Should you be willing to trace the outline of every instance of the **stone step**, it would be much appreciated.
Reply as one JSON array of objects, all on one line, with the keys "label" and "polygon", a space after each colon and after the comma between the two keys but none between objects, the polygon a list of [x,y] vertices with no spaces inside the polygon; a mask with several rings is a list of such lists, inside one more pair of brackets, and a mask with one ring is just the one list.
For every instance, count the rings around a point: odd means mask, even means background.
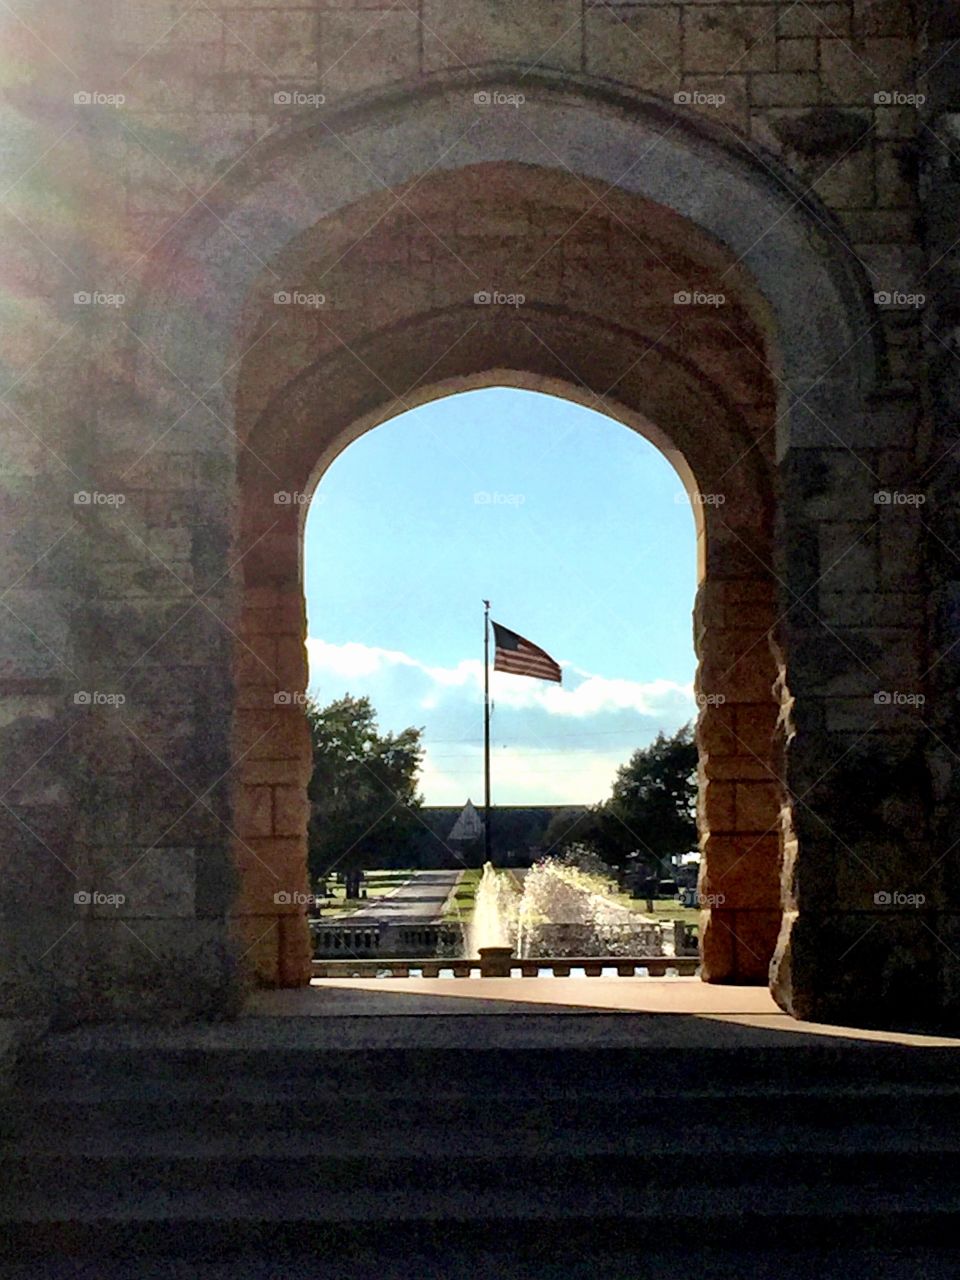
[{"label": "stone step", "polygon": [[0,1219],[0,1247],[8,1258],[46,1234],[47,1242],[68,1229],[78,1251],[100,1246],[106,1254],[112,1246],[107,1234],[139,1239],[148,1257],[166,1240],[166,1252],[178,1253],[189,1240],[204,1240],[212,1261],[226,1242],[248,1241],[250,1247],[282,1227],[303,1251],[309,1238],[328,1254],[338,1240],[356,1240],[359,1226],[368,1242],[378,1237],[393,1252],[407,1241],[444,1239],[457,1247],[503,1245],[508,1230],[548,1251],[546,1227],[558,1228],[557,1248],[565,1249],[578,1238],[622,1246],[661,1240],[761,1247],[786,1240],[810,1246],[843,1243],[887,1248],[956,1240],[960,1222],[960,1198],[953,1183],[878,1189],[868,1186],[845,1186],[841,1197],[833,1184],[777,1186],[767,1179],[736,1187],[691,1185],[623,1187],[610,1181],[588,1186],[536,1186],[525,1199],[517,1187],[420,1189],[410,1186],[365,1193],[305,1186],[289,1190],[260,1186],[242,1190],[209,1186],[202,1192],[114,1187],[112,1194],[66,1190],[57,1195],[23,1195],[15,1212]]},{"label": "stone step", "polygon": [[[212,1123],[146,1128],[42,1121],[31,1120],[22,1137],[0,1148],[0,1168],[20,1159],[53,1160],[57,1166],[71,1159],[105,1160],[110,1158],[228,1160],[283,1157],[331,1160],[352,1156],[361,1159],[447,1159],[453,1134],[460,1143],[468,1133],[470,1158],[496,1159],[504,1150],[504,1130],[492,1116],[484,1127],[464,1128],[460,1118],[384,1117],[375,1128],[346,1121],[316,1121],[291,1128],[288,1114],[279,1126],[237,1126],[227,1129]],[[569,1122],[523,1117],[509,1121],[510,1158],[580,1155],[682,1160],[711,1156],[735,1157],[762,1156],[777,1165],[783,1158],[851,1153],[856,1158],[952,1157],[960,1152],[960,1128],[955,1117],[948,1125],[931,1116],[921,1124],[898,1117],[895,1129],[888,1119],[874,1123],[794,1123],[780,1117],[745,1126],[702,1120],[692,1124],[676,1114],[643,1122],[592,1124],[581,1115]]]},{"label": "stone step", "polygon": [[7,1140],[48,1131],[64,1140],[121,1132],[139,1135],[172,1133],[239,1134],[295,1129],[311,1132],[321,1128],[335,1136],[407,1132],[427,1126],[442,1132],[502,1135],[503,1131],[552,1133],[570,1125],[617,1138],[632,1130],[653,1143],[680,1130],[782,1132],[786,1141],[797,1127],[838,1131],[855,1122],[915,1130],[934,1127],[941,1137],[960,1132],[960,1093],[931,1087],[876,1088],[857,1092],[815,1089],[787,1092],[751,1088],[727,1093],[589,1094],[572,1092],[504,1096],[429,1090],[415,1098],[393,1092],[332,1093],[307,1081],[268,1088],[261,1082],[232,1083],[215,1090],[212,1085],[183,1081],[141,1084],[129,1076],[122,1084],[100,1083],[11,1099],[0,1125]]},{"label": "stone step", "polygon": [[600,1196],[599,1210],[604,1211],[606,1192],[664,1194],[675,1188],[687,1189],[690,1203],[701,1204],[702,1197],[717,1191],[736,1191],[737,1197],[776,1184],[781,1194],[828,1187],[859,1194],[870,1188],[878,1196],[899,1196],[903,1188],[943,1192],[951,1188],[960,1214],[960,1150],[926,1149],[909,1151],[866,1149],[776,1150],[773,1144],[751,1150],[715,1149],[711,1159],[700,1158],[692,1148],[670,1159],[655,1150],[619,1155],[616,1151],[528,1153],[511,1148],[506,1168],[503,1153],[481,1156],[450,1142],[430,1154],[406,1155],[392,1149],[382,1156],[328,1155],[318,1151],[253,1156],[243,1152],[221,1155],[196,1152],[169,1157],[125,1155],[11,1155],[0,1158],[0,1212],[17,1219],[26,1203],[43,1216],[58,1217],[61,1205],[93,1197],[102,1205],[113,1203],[115,1214],[127,1213],[144,1197],[200,1196],[221,1200],[232,1195],[268,1197],[299,1192],[315,1195],[317,1205],[346,1203],[348,1192],[375,1204],[386,1194],[423,1212],[425,1196],[443,1201],[459,1192],[508,1193],[528,1209],[553,1197],[570,1212],[579,1212],[582,1197]]},{"label": "stone step", "polygon": [[[708,1280],[835,1280],[950,1280],[957,1275],[957,1255],[953,1250],[922,1247],[898,1250],[834,1248],[827,1250],[750,1249],[746,1247],[710,1250],[692,1242],[681,1248],[665,1247],[662,1241],[641,1251],[611,1252],[603,1242],[595,1239],[576,1257],[574,1242],[556,1262],[541,1255],[533,1259],[520,1256],[518,1248],[453,1250],[443,1260],[442,1280],[636,1280],[681,1280],[686,1277]],[[41,1273],[37,1260],[0,1266],[0,1280],[372,1280],[422,1280],[439,1274],[436,1254],[406,1250],[401,1257],[393,1249],[374,1249],[357,1240],[345,1247],[343,1240],[332,1259],[327,1250],[312,1249],[306,1254],[279,1253],[280,1240],[261,1240],[262,1257],[250,1257],[249,1252],[222,1263],[195,1258],[111,1259],[107,1271],[101,1258],[85,1262],[76,1256],[44,1259]]]},{"label": "stone step", "polygon": [[35,1100],[54,1101],[68,1095],[82,1105],[117,1098],[207,1102],[213,1097],[234,1097],[251,1102],[276,1097],[293,1102],[325,1096],[354,1101],[404,1106],[427,1098],[464,1105],[476,1104],[487,1108],[489,1099],[505,1104],[565,1104],[572,1098],[594,1107],[608,1106],[613,1098],[628,1106],[667,1106],[674,1102],[717,1106],[726,1102],[747,1104],[774,1096],[790,1103],[834,1099],[848,1104],[863,1099],[921,1101],[928,1099],[960,1100],[960,1080],[955,1069],[951,1079],[818,1079],[796,1070],[789,1083],[774,1078],[713,1080],[708,1076],[688,1085],[668,1073],[648,1082],[629,1078],[601,1081],[550,1078],[531,1061],[526,1075],[503,1075],[477,1083],[461,1076],[409,1076],[383,1068],[374,1082],[359,1072],[342,1081],[325,1072],[261,1075],[225,1068],[215,1079],[171,1066],[168,1072],[63,1067],[59,1077],[40,1080],[20,1071],[19,1089]]},{"label": "stone step", "polygon": [[370,1189],[374,1194],[310,1183],[292,1187],[204,1185],[199,1196],[190,1188],[152,1187],[147,1177],[138,1184],[109,1190],[65,1187],[20,1195],[15,1211],[5,1213],[3,1222],[145,1222],[174,1220],[215,1223],[252,1221],[329,1223],[424,1222],[603,1220],[609,1218],[667,1222],[694,1212],[703,1231],[709,1233],[711,1220],[730,1217],[825,1219],[839,1223],[922,1213],[960,1224],[960,1198],[954,1183],[876,1188],[868,1183],[844,1188],[842,1203],[833,1184],[777,1186],[775,1196],[767,1179],[731,1188],[690,1181],[679,1186],[622,1186],[611,1178],[585,1185],[532,1187],[526,1204],[513,1184],[477,1187],[451,1185],[426,1192],[415,1186]]},{"label": "stone step", "polygon": [[136,1047],[73,1048],[69,1043],[24,1054],[18,1076],[33,1090],[48,1088],[57,1091],[85,1080],[160,1082],[175,1080],[207,1081],[221,1089],[238,1080],[261,1080],[270,1084],[306,1079],[319,1088],[358,1092],[388,1088],[399,1094],[420,1095],[425,1087],[466,1092],[481,1087],[485,1094],[542,1093],[567,1089],[578,1093],[677,1093],[709,1084],[714,1088],[784,1085],[795,1088],[799,1078],[808,1086],[851,1087],[916,1084],[957,1085],[955,1050],[857,1042],[852,1050],[846,1042],[766,1048],[754,1047],[642,1046],[635,1049],[512,1049],[458,1048],[336,1049],[336,1045],[318,1048],[210,1048],[173,1049]]}]

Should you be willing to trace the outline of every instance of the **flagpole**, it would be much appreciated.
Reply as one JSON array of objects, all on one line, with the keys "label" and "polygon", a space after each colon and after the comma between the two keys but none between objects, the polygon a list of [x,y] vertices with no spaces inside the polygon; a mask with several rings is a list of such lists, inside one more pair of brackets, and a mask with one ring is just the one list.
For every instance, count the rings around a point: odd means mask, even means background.
[{"label": "flagpole", "polygon": [[490,761],[490,709],[489,686],[489,616],[490,602],[484,599],[484,771],[484,862],[491,862],[491,829],[490,825],[491,805]]}]

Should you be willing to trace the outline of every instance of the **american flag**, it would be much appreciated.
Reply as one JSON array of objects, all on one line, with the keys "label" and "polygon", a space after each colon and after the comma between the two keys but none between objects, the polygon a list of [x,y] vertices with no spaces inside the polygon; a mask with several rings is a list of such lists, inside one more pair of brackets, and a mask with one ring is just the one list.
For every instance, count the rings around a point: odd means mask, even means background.
[{"label": "american flag", "polygon": [[561,668],[545,651],[514,632],[492,621],[495,639],[495,653],[494,670],[562,683]]}]

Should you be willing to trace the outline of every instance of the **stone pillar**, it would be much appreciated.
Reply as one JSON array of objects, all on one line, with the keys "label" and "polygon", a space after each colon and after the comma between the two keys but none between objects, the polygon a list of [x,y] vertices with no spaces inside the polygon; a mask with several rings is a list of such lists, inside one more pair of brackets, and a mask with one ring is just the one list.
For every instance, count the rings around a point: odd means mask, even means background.
[{"label": "stone pillar", "polygon": [[[309,888],[307,873],[308,786],[312,770],[311,743],[303,706],[307,681],[304,602],[298,576],[300,509],[270,495],[272,531],[257,545],[245,535],[245,544],[253,548],[244,561],[245,583],[240,627],[235,647],[236,708],[233,727],[234,781],[234,858],[241,889],[232,910],[233,922],[248,973],[263,985],[301,986],[310,980],[311,949],[306,910]],[[268,499],[261,493],[256,500],[249,495],[248,518]]]},{"label": "stone pillar", "polygon": [[929,774],[924,761],[924,689],[920,485],[915,459],[918,420],[916,400],[907,388],[873,397],[859,413],[850,395],[851,378],[824,381],[815,391],[815,404],[797,405],[790,422],[791,446],[781,452],[782,497],[778,535],[778,573],[783,583],[777,641],[783,667],[781,731],[785,742],[785,781],[792,811],[784,830],[783,890],[785,914],[772,971],[774,996],[785,1009],[802,1018],[878,1026],[933,1017],[939,1001],[933,904],[923,879],[930,863]]},{"label": "stone pillar", "polygon": [[[227,752],[231,695],[226,637],[230,607],[226,554],[231,492],[228,439],[210,430],[210,417],[185,383],[133,338],[132,280],[120,285],[130,252],[121,159],[126,145],[110,111],[75,100],[73,89],[113,89],[122,64],[103,5],[48,8],[20,61],[32,82],[21,85],[22,145],[11,147],[10,191],[19,186],[21,240],[10,244],[11,296],[23,299],[5,362],[20,374],[7,390],[2,476],[11,539],[3,568],[3,752],[2,929],[0,1010],[70,1019],[222,1013],[236,1006],[236,972],[227,932],[227,908],[233,889],[228,853]],[[68,50],[74,76],[65,83],[63,65],[42,56],[45,21]]]},{"label": "stone pillar", "polygon": [[778,838],[778,766],[773,745],[777,712],[772,690],[777,674],[766,636],[773,619],[773,586],[762,578],[707,580],[698,590],[695,612],[695,635],[699,663],[697,676],[699,769],[700,882],[702,975],[707,982],[765,982],[780,923],[780,856]]},{"label": "stone pillar", "polygon": [[[28,1025],[68,1016],[86,960],[82,905],[78,903],[80,853],[72,779],[85,773],[82,708],[73,699],[83,685],[71,643],[70,622],[82,584],[83,537],[73,496],[80,486],[60,458],[77,459],[71,448],[72,420],[54,387],[68,383],[84,344],[77,336],[44,360],[42,382],[29,377],[6,394],[3,410],[0,491],[4,530],[0,553],[0,963],[0,1017]],[[42,313],[32,325],[25,317],[15,336],[21,354],[40,360],[50,341]],[[69,283],[53,262],[43,264],[33,264],[46,275],[49,289]]]}]

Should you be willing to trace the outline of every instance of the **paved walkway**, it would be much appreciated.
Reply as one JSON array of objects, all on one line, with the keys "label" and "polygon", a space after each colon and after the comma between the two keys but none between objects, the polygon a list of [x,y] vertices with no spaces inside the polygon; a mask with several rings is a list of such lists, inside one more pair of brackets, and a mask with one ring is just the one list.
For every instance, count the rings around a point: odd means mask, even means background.
[{"label": "paved walkway", "polygon": [[[896,1044],[960,1049],[960,1039],[901,1031],[886,1032],[800,1022],[782,1012],[764,987],[703,984],[698,978],[583,978],[439,979],[392,978],[386,979],[322,979],[301,990],[257,992],[248,1004],[247,1017],[262,1018],[338,1020],[363,1039],[442,1044],[483,1037],[485,1043],[581,1043],[586,1047],[615,1043],[697,1044],[785,1046],[818,1043]],[[485,1018],[482,1033],[465,1029],[479,1017]]]},{"label": "paved walkway", "polygon": [[[412,878],[388,896],[368,900],[367,906],[338,918],[346,924],[355,925],[380,923],[431,924],[442,915],[444,903],[456,884],[460,874],[459,870],[429,870],[414,872]],[[337,917],[323,917],[332,920]]]}]

